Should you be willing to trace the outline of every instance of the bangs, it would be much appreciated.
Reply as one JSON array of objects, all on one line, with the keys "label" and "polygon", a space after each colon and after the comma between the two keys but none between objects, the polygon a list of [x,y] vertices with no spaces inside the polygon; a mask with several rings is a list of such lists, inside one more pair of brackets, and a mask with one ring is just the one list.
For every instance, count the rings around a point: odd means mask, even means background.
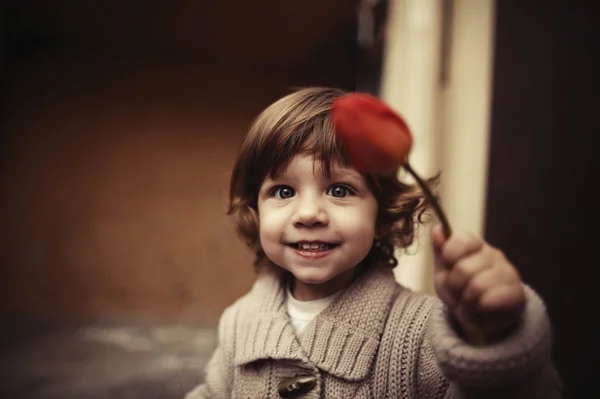
[{"label": "bangs", "polygon": [[343,166],[349,166],[349,159],[341,144],[335,135],[332,121],[329,115],[322,115],[304,126],[299,126],[297,130],[288,132],[285,134],[275,134],[272,136],[275,142],[273,146],[274,150],[269,154],[265,154],[265,177],[277,178],[285,170],[296,155],[312,156],[319,165],[322,172],[328,179],[331,174],[331,163],[337,163]]}]

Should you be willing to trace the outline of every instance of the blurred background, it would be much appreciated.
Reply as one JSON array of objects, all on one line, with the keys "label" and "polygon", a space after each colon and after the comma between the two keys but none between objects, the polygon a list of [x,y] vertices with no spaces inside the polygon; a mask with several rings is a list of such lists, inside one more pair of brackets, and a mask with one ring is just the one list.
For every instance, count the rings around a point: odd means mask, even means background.
[{"label": "blurred background", "polygon": [[[298,87],[321,84],[380,95],[407,118],[416,139],[411,163],[424,175],[442,171],[441,199],[455,230],[473,230],[504,250],[527,282],[545,299],[555,330],[554,360],[564,381],[567,398],[598,398],[592,364],[599,361],[593,279],[585,277],[597,263],[590,230],[595,208],[590,185],[594,185],[591,138],[595,118],[598,35],[589,10],[582,6],[527,0],[389,0],[217,1],[3,0],[0,9],[1,158],[0,165],[0,398],[179,398],[202,379],[202,369],[215,344],[215,327],[222,310],[249,289],[254,279],[251,254],[235,236],[234,227],[225,215],[229,174],[239,146],[253,118],[271,102]],[[415,289],[433,293],[426,228],[417,243],[399,262],[397,280]]]}]

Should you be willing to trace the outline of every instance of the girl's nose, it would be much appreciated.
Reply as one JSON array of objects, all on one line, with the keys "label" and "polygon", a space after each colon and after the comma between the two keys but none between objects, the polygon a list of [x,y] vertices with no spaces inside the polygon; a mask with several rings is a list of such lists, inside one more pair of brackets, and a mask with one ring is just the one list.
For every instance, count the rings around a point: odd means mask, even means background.
[{"label": "girl's nose", "polygon": [[296,211],[293,216],[293,224],[297,227],[309,227],[309,228],[322,226],[326,226],[329,222],[329,217],[320,200],[311,196],[298,200]]}]

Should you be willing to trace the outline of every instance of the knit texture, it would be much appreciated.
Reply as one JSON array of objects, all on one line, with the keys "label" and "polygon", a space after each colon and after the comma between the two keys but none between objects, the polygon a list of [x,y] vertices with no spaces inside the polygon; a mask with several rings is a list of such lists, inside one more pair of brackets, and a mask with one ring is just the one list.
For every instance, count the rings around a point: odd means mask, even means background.
[{"label": "knit texture", "polygon": [[365,272],[309,324],[303,334],[296,336],[285,310],[285,286],[279,273],[271,271],[261,274],[250,292],[225,311],[219,324],[219,345],[207,367],[205,382],[188,394],[185,399],[214,398],[279,398],[278,385],[281,380],[301,375],[313,375],[316,379],[317,385],[301,398],[454,398],[491,397],[499,392],[510,392],[510,398],[560,397],[560,384],[549,357],[551,342],[550,325],[542,300],[526,286],[527,303],[523,321],[516,331],[504,340],[484,347],[475,347],[462,340],[450,325],[445,308],[437,298],[399,286],[390,269],[373,269]]}]

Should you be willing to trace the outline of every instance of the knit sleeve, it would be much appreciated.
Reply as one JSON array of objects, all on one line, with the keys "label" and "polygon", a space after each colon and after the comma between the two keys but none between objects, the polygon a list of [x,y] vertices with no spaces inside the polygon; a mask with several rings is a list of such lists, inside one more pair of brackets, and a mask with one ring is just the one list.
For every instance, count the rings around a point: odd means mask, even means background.
[{"label": "knit sleeve", "polygon": [[229,307],[221,317],[218,330],[218,344],[209,361],[205,369],[205,377],[203,382],[197,386],[185,396],[185,399],[226,398],[230,397],[233,375],[233,367],[234,340],[232,335],[235,330],[235,309]]},{"label": "knit sleeve", "polygon": [[431,350],[443,375],[451,382],[447,398],[472,397],[469,392],[473,393],[511,391],[511,397],[542,397],[547,398],[560,397],[560,382],[550,360],[551,344],[551,325],[543,301],[531,288],[525,286],[526,302],[523,320],[512,334],[500,341],[481,347],[471,345],[458,335],[451,325],[448,311],[439,300],[432,308],[428,327],[427,336],[430,341]]}]

